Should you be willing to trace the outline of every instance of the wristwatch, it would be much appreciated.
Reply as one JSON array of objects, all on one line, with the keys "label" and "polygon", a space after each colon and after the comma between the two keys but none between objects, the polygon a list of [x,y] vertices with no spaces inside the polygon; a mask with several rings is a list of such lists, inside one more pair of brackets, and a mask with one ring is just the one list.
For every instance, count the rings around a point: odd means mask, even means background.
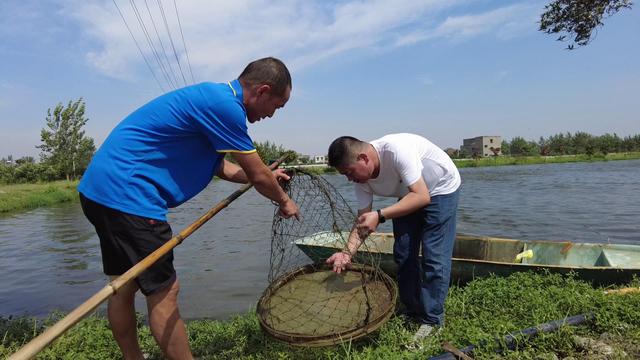
[{"label": "wristwatch", "polygon": [[380,224],[385,222],[386,220],[386,219],[382,213],[380,208],[379,210],[378,208],[377,212],[378,216],[378,221]]}]

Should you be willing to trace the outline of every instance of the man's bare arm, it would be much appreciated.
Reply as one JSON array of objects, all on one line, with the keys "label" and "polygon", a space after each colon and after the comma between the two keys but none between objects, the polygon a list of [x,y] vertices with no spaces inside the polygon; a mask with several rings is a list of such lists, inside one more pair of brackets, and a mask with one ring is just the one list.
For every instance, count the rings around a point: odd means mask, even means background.
[{"label": "man's bare arm", "polygon": [[223,160],[216,174],[221,179],[236,183],[245,183],[250,182],[246,175],[243,169],[238,165],[223,159]]},{"label": "man's bare arm", "polygon": [[[326,263],[331,266],[335,272],[340,273],[350,266],[352,257],[355,255],[358,249],[365,240],[367,235],[364,234],[357,229],[357,222],[353,227],[350,233],[346,248],[343,250],[334,254],[326,260]],[[368,207],[358,211],[358,216],[371,211],[371,203]]]},{"label": "man's bare arm", "polygon": [[248,180],[256,189],[261,194],[279,204],[280,208],[280,212],[283,217],[287,218],[294,216],[299,219],[299,211],[297,206],[281,188],[275,176],[267,166],[262,161],[257,152],[251,153],[232,153],[232,155],[244,172]]}]

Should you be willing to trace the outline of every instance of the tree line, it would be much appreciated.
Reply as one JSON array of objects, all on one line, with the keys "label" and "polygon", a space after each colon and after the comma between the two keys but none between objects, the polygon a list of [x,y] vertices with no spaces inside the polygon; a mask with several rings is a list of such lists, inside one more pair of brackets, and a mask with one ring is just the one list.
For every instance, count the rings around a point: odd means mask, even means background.
[{"label": "tree line", "polygon": [[577,132],[573,134],[568,132],[549,136],[548,138],[540,137],[539,141],[528,141],[521,137],[515,137],[508,143],[504,140],[501,149],[503,154],[515,156],[534,156],[538,155],[545,156],[577,155],[580,154],[593,155],[600,154],[605,155],[609,153],[635,152],[640,151],[640,135],[627,136],[623,138],[614,133],[595,136],[585,132]]},{"label": "tree line", "polygon": [[[48,109],[45,121],[46,125],[41,131],[41,144],[35,147],[41,150],[39,162],[29,156],[14,160],[11,154],[0,161],[0,184],[44,182],[64,179],[76,180],[83,174],[96,150],[94,140],[86,135],[83,129],[89,119],[85,116],[85,101],[81,98],[66,105],[59,103],[52,109]],[[542,137],[537,141],[528,140],[518,136],[509,141],[503,140],[500,147],[491,149],[495,155],[527,156],[604,155],[611,153],[640,152],[640,134],[621,137],[614,133],[597,136],[579,131],[574,133],[561,133],[547,137]],[[265,164],[275,160],[286,153],[290,154],[287,164],[308,164],[313,161],[308,156],[299,154],[274,142],[267,141],[253,143]],[[474,157],[463,150],[447,149],[447,153],[453,158],[467,158]]]},{"label": "tree line", "polygon": [[[615,133],[596,136],[585,132],[578,131],[573,134],[569,132],[556,134],[548,137],[540,137],[538,141],[528,140],[519,136],[514,137],[511,141],[503,140],[500,147],[490,148],[495,156],[503,155],[510,156],[552,156],[575,155],[606,155],[610,153],[619,153],[640,152],[640,134],[621,137]],[[450,148],[445,151],[453,158],[471,158],[481,156],[478,154],[470,154],[465,149],[459,150]]]}]

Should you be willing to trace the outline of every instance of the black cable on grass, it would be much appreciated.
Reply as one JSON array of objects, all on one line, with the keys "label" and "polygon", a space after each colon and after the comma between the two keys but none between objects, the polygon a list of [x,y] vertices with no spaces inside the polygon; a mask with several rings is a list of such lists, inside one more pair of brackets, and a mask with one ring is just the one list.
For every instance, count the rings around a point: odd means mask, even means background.
[{"label": "black cable on grass", "polygon": [[[508,349],[509,350],[513,350],[517,349],[518,344],[523,342],[521,338],[529,339],[540,333],[546,333],[556,331],[565,326],[576,326],[593,320],[595,314],[591,313],[584,314],[568,317],[564,319],[549,322],[538,325],[534,327],[527,328],[514,333],[511,333],[496,341],[498,345],[497,352],[501,353]],[[428,359],[431,360],[458,360],[458,357],[451,353],[447,352]],[[472,355],[476,349],[484,345],[483,343],[479,345],[470,345],[458,350],[466,355]]]}]

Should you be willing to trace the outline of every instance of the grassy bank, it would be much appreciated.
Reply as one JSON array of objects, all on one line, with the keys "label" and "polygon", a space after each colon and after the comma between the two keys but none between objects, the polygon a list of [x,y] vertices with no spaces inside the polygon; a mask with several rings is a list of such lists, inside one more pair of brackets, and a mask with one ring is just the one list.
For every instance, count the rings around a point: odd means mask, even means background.
[{"label": "grassy bank", "polygon": [[499,166],[514,165],[529,165],[534,164],[557,163],[584,162],[604,161],[625,160],[640,159],[640,152],[634,152],[632,153],[613,153],[605,155],[602,154],[590,155],[583,154],[579,155],[553,156],[524,156],[520,157],[504,156],[493,157],[474,159],[455,159],[453,160],[458,168],[471,167]]},{"label": "grassy bank", "polygon": [[63,202],[73,201],[79,198],[76,188],[79,182],[75,181],[55,181],[57,182],[30,184],[0,185],[0,213],[4,213],[50,205]]},{"label": "grassy bank", "polygon": [[[405,326],[400,318],[394,317],[379,331],[360,341],[324,348],[295,348],[273,341],[264,335],[254,314],[244,314],[227,321],[197,320],[188,323],[190,343],[195,355],[203,359],[422,359],[442,353],[441,344],[446,341],[459,348],[472,344],[485,344],[474,355],[475,359],[501,358],[506,359],[550,359],[554,358],[593,359],[623,359],[640,357],[640,294],[606,295],[601,290],[570,277],[520,273],[507,278],[492,278],[474,281],[465,287],[452,287],[447,303],[446,327],[435,336],[425,340],[423,349],[409,350],[406,346],[411,338],[413,328]],[[39,355],[39,359],[83,358],[102,359],[116,359],[120,356],[105,319],[93,315],[65,334]],[[582,326],[563,328],[559,331],[540,335],[528,341],[521,341],[518,349],[498,355],[495,351],[497,346],[494,340],[508,333],[558,319],[588,312],[595,313],[595,320]],[[0,319],[0,359],[12,353],[42,330],[52,319],[42,322],[26,318]],[[161,355],[146,326],[139,325],[139,335],[144,351],[154,359],[160,359]],[[609,348],[585,344],[588,339]],[[606,351],[611,353],[605,357],[598,353]]]}]

